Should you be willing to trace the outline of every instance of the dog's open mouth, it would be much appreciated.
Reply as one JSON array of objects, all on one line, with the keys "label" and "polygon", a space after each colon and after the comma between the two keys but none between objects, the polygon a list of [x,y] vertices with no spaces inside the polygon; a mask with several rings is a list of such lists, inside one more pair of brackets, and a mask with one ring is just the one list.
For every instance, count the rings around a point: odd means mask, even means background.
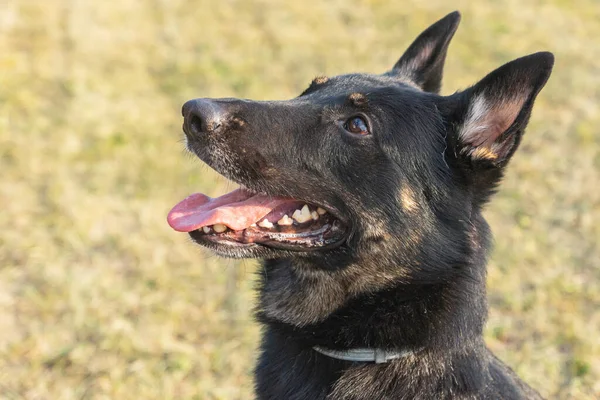
[{"label": "dog's open mouth", "polygon": [[265,194],[258,194],[242,188],[216,198],[211,198],[201,193],[193,194],[176,205],[170,212],[167,219],[170,226],[179,232],[189,232],[191,237],[199,243],[209,242],[234,246],[248,246],[261,245],[274,248],[302,251],[323,249],[334,247],[342,243],[346,236],[346,230],[343,223],[330,212],[320,206],[308,204],[291,198],[269,196]]}]

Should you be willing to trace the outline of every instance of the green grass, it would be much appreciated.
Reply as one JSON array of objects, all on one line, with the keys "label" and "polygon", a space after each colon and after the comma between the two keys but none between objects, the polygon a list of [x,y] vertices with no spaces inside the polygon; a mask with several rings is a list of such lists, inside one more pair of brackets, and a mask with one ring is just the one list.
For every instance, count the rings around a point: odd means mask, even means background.
[{"label": "green grass", "polygon": [[117,2],[5,0],[0,9],[0,225],[0,399],[251,399],[251,375],[259,328],[251,319],[254,262],[220,261],[169,228],[164,219],[171,206],[191,192],[223,193],[231,185],[182,152],[180,105],[187,99],[202,96],[235,96],[262,99],[282,99],[297,95],[315,75],[358,71],[381,72],[388,70],[419,31],[455,8],[463,11],[463,21],[448,54],[444,94],[466,87],[505,61],[539,50],[552,50],[557,56],[555,72],[539,98],[527,134],[498,195],[486,213],[497,238],[488,278],[491,311],[486,333],[489,346],[546,396],[559,399],[600,399],[600,132],[600,9],[596,0],[531,0],[457,1],[451,6],[445,1],[243,1],[125,0]]}]

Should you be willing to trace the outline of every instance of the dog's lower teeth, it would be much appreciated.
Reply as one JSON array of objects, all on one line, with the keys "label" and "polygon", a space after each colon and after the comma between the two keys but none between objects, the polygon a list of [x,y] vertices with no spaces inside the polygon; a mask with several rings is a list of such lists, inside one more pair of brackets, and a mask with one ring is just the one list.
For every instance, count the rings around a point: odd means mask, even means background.
[{"label": "dog's lower teeth", "polygon": [[318,212],[314,211],[312,211],[311,214],[311,216],[313,220],[317,220],[319,219],[319,215]]},{"label": "dog's lower teeth", "polygon": [[264,228],[270,229],[271,228],[274,226],[273,223],[272,223],[266,219],[264,219],[258,223],[258,226]]},{"label": "dog's lower teeth", "polygon": [[285,214],[277,223],[278,225],[285,226],[289,226],[293,224],[293,220]]},{"label": "dog's lower teeth", "polygon": [[203,232],[208,234],[209,232],[210,234],[211,228],[207,226],[203,226],[205,227],[202,227]]},{"label": "dog's lower teeth", "polygon": [[213,228],[216,233],[221,233],[226,231],[228,227],[222,224],[215,224],[214,223]]},{"label": "dog's lower teeth", "polygon": [[326,214],[327,211],[324,209],[320,207],[317,208],[317,212],[319,215],[323,215]]}]

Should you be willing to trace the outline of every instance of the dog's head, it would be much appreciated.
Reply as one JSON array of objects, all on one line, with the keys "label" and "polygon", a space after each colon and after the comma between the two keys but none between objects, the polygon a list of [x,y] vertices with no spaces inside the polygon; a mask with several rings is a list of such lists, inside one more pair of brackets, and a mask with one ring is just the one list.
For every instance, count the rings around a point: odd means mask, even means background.
[{"label": "dog's head", "polygon": [[[169,215],[169,224],[177,230],[188,232],[195,241],[225,256],[270,258],[293,257],[319,260],[321,266],[338,268],[367,252],[372,256],[393,257],[406,264],[423,264],[417,254],[446,251],[468,230],[472,214],[478,211],[500,180],[505,166],[518,146],[530,115],[534,100],[550,75],[554,59],[550,53],[538,53],[515,60],[497,69],[471,88],[448,96],[438,95],[447,48],[460,20],[459,13],[452,13],[425,30],[413,43],[390,71],[381,75],[355,74],[316,78],[299,97],[286,101],[261,102],[237,99],[194,99],[183,105],[184,127],[188,149],[221,174],[242,185],[240,189],[213,200],[201,194],[192,195],[177,205]],[[336,259],[336,265],[328,265],[329,259]]]}]

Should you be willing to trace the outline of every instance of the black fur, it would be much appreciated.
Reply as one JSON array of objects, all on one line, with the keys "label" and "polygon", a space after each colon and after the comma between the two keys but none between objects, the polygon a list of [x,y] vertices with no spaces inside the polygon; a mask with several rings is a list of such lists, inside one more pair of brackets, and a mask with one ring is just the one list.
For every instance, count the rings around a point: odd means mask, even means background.
[{"label": "black fur", "polygon": [[[494,71],[470,89],[448,96],[438,96],[447,46],[459,23],[459,14],[454,12],[425,31],[409,48],[391,71],[382,75],[355,74],[316,79],[302,95],[289,101],[261,102],[234,99],[194,100],[184,105],[185,127],[189,149],[219,172],[253,190],[290,197],[326,207],[348,225],[347,241],[335,249],[303,252],[280,250],[257,245],[237,248],[203,243],[222,255],[232,257],[257,257],[266,259],[260,275],[258,318],[264,328],[260,358],[255,370],[257,398],[279,400],[366,399],[531,399],[540,397],[487,349],[481,336],[486,318],[486,260],[490,246],[490,231],[480,212],[499,182],[507,163],[519,144],[536,96],[550,75],[554,57],[549,53],[538,53],[514,61]],[[385,364],[347,362],[330,358],[311,349],[315,344],[337,350],[359,347],[412,350],[414,354]],[[372,135],[356,136],[345,130],[343,122],[356,115],[366,119]]]}]

